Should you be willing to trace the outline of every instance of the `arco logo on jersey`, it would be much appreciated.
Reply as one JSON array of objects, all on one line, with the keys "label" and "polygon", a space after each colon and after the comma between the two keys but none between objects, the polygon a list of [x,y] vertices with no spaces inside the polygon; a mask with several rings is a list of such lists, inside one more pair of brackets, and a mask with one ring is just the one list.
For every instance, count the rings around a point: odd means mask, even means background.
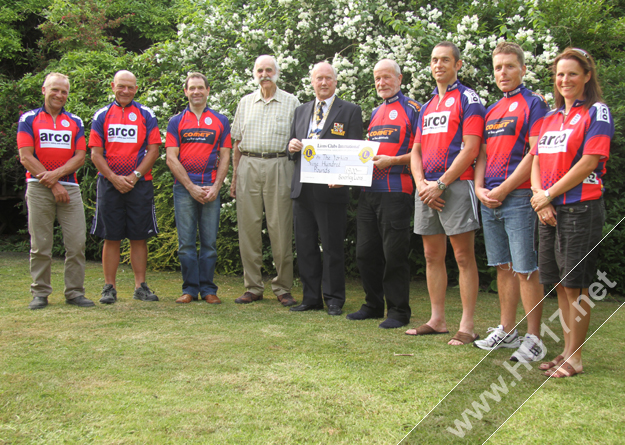
[{"label": "arco logo on jersey", "polygon": [[43,148],[71,149],[72,132],[68,130],[53,130],[39,129],[39,133],[40,147]]},{"label": "arco logo on jersey", "polygon": [[423,129],[422,134],[447,133],[449,126],[449,119],[451,112],[449,111],[443,111],[441,112],[434,112],[426,115],[423,119]]},{"label": "arco logo on jersey", "polygon": [[568,129],[561,131],[549,131],[545,133],[538,143],[538,154],[553,154],[567,151],[567,143],[569,138],[573,131],[573,129]]},{"label": "arco logo on jersey", "polygon": [[110,124],[108,128],[107,139],[108,143],[137,143],[138,139],[138,125]]}]

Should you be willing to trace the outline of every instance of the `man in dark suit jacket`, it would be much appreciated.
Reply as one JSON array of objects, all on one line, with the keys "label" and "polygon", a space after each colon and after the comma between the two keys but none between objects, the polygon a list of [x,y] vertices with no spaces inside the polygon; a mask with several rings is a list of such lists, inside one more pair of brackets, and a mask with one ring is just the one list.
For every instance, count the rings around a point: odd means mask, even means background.
[{"label": "man in dark suit jacket", "polygon": [[[288,148],[290,156],[295,162],[295,168],[291,189],[296,246],[300,276],[303,286],[303,301],[299,306],[291,307],[291,311],[323,310],[325,300],[329,315],[340,315],[345,301],[344,241],[346,228],[346,211],[350,196],[348,187],[330,184],[321,184],[301,183],[300,178],[301,151],[303,148],[302,139],[362,139],[363,130],[362,113],[359,106],[339,99],[335,94],[337,83],[336,70],[328,62],[321,62],[315,65],[311,73],[311,82],[317,99],[297,107],[295,111]],[[319,245],[319,237],[323,250],[322,254]]]}]

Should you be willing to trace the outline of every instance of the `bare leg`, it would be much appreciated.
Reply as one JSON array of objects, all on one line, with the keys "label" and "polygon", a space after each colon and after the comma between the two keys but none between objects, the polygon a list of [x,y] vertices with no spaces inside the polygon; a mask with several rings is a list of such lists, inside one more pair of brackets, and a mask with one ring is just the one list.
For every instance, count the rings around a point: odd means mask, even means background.
[{"label": "bare leg", "polygon": [[516,312],[520,296],[519,281],[511,267],[510,263],[497,267],[497,284],[501,310],[501,323],[505,332],[510,333],[516,324]]},{"label": "bare leg", "polygon": [[139,288],[141,284],[146,281],[147,257],[148,253],[147,240],[130,240],[130,257],[135,280],[135,289]]},{"label": "bare leg", "polygon": [[447,273],[445,264],[446,246],[447,238],[444,234],[422,236],[424,248],[424,254],[426,261],[426,275],[428,292],[430,297],[432,314],[430,320],[426,323],[435,330],[442,332],[447,331],[445,316],[445,297],[447,285]]},{"label": "bare leg", "polygon": [[585,341],[589,326],[591,309],[586,301],[581,300],[579,305],[583,311],[582,312],[572,305],[577,302],[579,295],[585,295],[588,299],[588,289],[570,288],[564,287],[569,306],[568,326],[570,330],[569,337],[569,345],[565,358],[570,365],[579,373],[583,368],[582,363],[582,345]]},{"label": "bare leg", "polygon": [[539,273],[536,271],[529,274],[518,274],[518,278],[520,286],[520,292],[524,309],[527,316],[527,333],[534,335],[540,338],[540,327],[543,309],[542,301],[544,294],[543,286],[539,281]]},{"label": "bare leg", "polygon": [[105,281],[105,284],[111,284],[116,288],[116,274],[120,259],[120,249],[121,241],[105,240],[102,253],[102,262]]},{"label": "bare leg", "polygon": [[[470,335],[474,335],[474,314],[479,284],[479,280],[477,266],[474,251],[474,231],[470,231],[462,234],[450,236],[451,243],[459,270],[459,278],[460,292],[463,308],[462,318],[460,323],[459,330]],[[461,345],[461,342],[454,340],[450,340],[449,345]]]}]

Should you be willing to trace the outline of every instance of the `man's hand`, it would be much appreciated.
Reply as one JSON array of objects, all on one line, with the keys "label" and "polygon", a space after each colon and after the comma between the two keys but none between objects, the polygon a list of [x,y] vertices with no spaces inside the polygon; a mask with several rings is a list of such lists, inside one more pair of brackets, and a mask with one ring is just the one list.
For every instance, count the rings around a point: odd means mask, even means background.
[{"label": "man's hand", "polygon": [[215,186],[217,185],[211,185],[213,186],[208,186],[202,187],[203,192],[204,190],[205,195],[205,199],[204,203],[211,202],[215,201],[219,195],[220,187]]},{"label": "man's hand", "polygon": [[132,172],[130,175],[126,176],[111,175],[108,179],[120,193],[124,194],[127,193],[133,189],[136,180],[136,176]]},{"label": "man's hand", "polygon": [[552,204],[550,202],[546,207],[536,213],[541,224],[545,225],[549,225],[555,228],[556,224],[556,212]]},{"label": "man's hand", "polygon": [[191,184],[191,187],[187,190],[192,198],[201,204],[205,204],[207,202],[206,199],[206,192],[203,187],[193,184]]},{"label": "man's hand", "polygon": [[344,187],[344,185],[336,184],[328,184],[328,187],[332,189],[333,188],[339,188]]},{"label": "man's hand", "polygon": [[434,181],[430,181],[424,180],[422,184],[417,185],[420,200],[433,209],[441,212],[444,206],[445,202],[440,196],[442,195],[443,191],[438,188],[438,184]]},{"label": "man's hand", "polygon": [[488,197],[493,200],[497,200],[501,205],[505,199],[506,198],[508,193],[501,187],[503,186],[498,186],[494,188],[488,193]]},{"label": "man's hand", "polygon": [[493,209],[498,207],[502,205],[500,201],[491,197],[490,194],[491,191],[486,188],[480,187],[476,187],[475,190],[477,198],[487,207]]},{"label": "man's hand", "polygon": [[70,198],[68,193],[66,189],[62,185],[57,182],[51,187],[50,187],[53,194],[57,203],[68,203],[70,202]]},{"label": "man's hand", "polygon": [[391,166],[392,164],[392,157],[384,155],[377,155],[373,157],[373,162],[376,167],[380,170],[382,170]]},{"label": "man's hand", "polygon": [[36,177],[42,185],[43,185],[48,188],[51,188],[57,183],[60,176],[56,173],[56,169],[55,171],[46,171],[38,174]]},{"label": "man's hand", "polygon": [[530,201],[533,208],[537,213],[549,205],[551,205],[549,200],[542,189],[537,189],[533,187],[531,188],[533,195]]},{"label": "man's hand", "polygon": [[236,177],[233,175],[231,184],[230,189],[230,197],[237,199],[236,198]]},{"label": "man's hand", "polygon": [[289,141],[289,145],[288,148],[290,153],[300,152],[303,148],[304,147],[302,142],[295,138],[294,138]]}]

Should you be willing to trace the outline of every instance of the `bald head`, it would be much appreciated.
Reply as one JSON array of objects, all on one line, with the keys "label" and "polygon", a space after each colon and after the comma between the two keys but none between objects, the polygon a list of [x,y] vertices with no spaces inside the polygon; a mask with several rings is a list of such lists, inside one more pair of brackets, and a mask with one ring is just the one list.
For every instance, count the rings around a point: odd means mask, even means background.
[{"label": "bald head", "polygon": [[390,59],[381,59],[375,66],[373,71],[376,91],[381,99],[389,99],[396,95],[400,90],[402,77],[399,65],[394,61]]},{"label": "bald head", "polygon": [[121,70],[116,73],[113,81],[111,84],[116,99],[119,104],[125,107],[131,103],[137,91],[137,84],[135,75],[129,71],[125,70]]},{"label": "bald head", "polygon": [[328,99],[335,94],[337,83],[337,75],[334,67],[327,62],[318,62],[313,68],[311,72],[311,83],[315,92],[317,99],[321,101]]}]

